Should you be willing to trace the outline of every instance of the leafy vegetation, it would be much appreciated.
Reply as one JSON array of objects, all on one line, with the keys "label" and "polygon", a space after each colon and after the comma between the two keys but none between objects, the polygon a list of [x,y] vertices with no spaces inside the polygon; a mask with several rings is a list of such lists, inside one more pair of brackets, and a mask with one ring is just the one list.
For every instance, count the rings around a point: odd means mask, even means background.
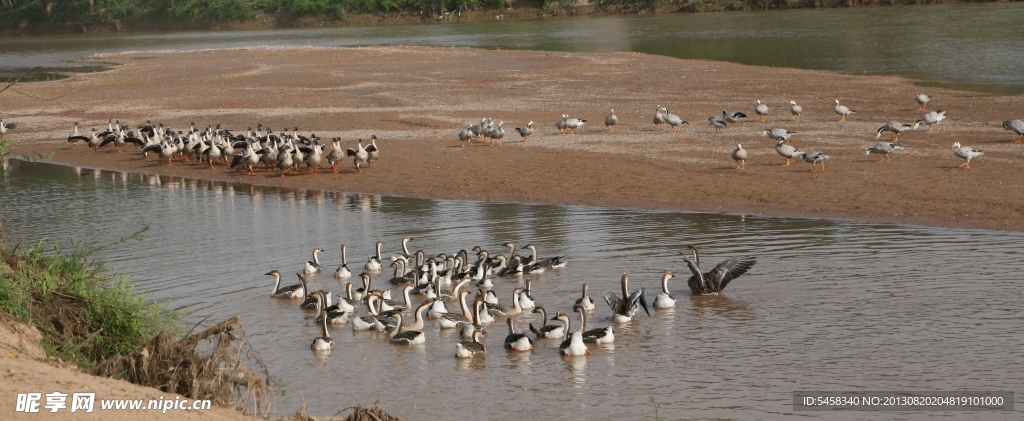
[{"label": "leafy vegetation", "polygon": [[[49,356],[89,367],[115,355],[130,353],[162,331],[179,332],[178,315],[148,300],[135,292],[126,277],[108,273],[102,264],[90,259],[90,255],[104,247],[75,245],[68,251],[59,243],[43,240],[27,248],[18,245],[0,244],[0,310],[19,320],[35,326],[43,336],[42,346]],[[119,241],[136,238],[149,227]]]}]

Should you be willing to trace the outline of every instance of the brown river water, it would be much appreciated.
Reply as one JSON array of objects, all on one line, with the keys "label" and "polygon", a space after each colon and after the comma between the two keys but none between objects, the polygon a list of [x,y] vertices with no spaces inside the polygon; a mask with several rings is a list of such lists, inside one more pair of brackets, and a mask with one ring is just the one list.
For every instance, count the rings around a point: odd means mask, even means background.
[{"label": "brown river water", "polygon": [[[655,400],[664,419],[778,419],[804,417],[823,419],[1021,419],[1021,412],[793,412],[792,392],[803,390],[892,390],[919,391],[1024,390],[1024,235],[1020,233],[705,213],[658,212],[584,207],[445,201],[318,191],[295,191],[12,161],[0,184],[0,215],[7,240],[69,239],[106,244],[148,225],[144,238],[101,251],[98,256],[155,299],[187,312],[189,322],[240,315],[246,332],[276,381],[276,414],[293,414],[304,399],[311,414],[331,415],[347,406],[379,400],[385,409],[406,419],[653,419]],[[324,248],[324,273],[313,276],[312,286],[342,293],[341,284],[330,276],[340,262],[339,245],[347,243],[351,267],[362,267],[377,240],[384,241],[384,256],[399,254],[401,237],[414,237],[409,248],[433,255],[481,246],[493,253],[506,252],[501,243],[537,244],[540,256],[567,255],[568,267],[533,276],[533,297],[550,311],[568,311],[586,281],[594,298],[618,289],[619,275],[629,272],[632,287],[646,286],[652,302],[664,269],[678,275],[668,283],[680,304],[673,310],[658,310],[616,327],[615,346],[591,346],[592,357],[559,357],[559,340],[538,340],[532,353],[514,354],[501,349],[507,330],[500,320],[488,328],[486,357],[466,362],[453,358],[458,334],[427,321],[425,345],[396,346],[380,334],[353,331],[350,324],[330,329],[338,347],[326,357],[312,354],[308,344],[319,334],[311,312],[300,310],[295,302],[270,298],[273,279],[263,274],[278,268],[290,285],[315,246]],[[704,266],[744,253],[758,257],[756,266],[719,296],[689,297],[685,282],[689,272],[678,256],[688,243],[701,246]],[[504,303],[525,278],[494,278],[494,288]],[[590,327],[611,325],[609,308],[600,300]],[[536,314],[515,319],[517,331],[540,320]]]}]

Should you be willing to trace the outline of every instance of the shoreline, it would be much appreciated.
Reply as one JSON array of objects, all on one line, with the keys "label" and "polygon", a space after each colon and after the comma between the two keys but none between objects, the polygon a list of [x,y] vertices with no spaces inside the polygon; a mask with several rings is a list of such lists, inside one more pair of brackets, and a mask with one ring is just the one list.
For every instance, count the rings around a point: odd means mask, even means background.
[{"label": "shoreline", "polygon": [[[7,134],[18,143],[15,153],[53,152],[52,162],[77,166],[297,189],[355,192],[435,199],[574,205],[667,211],[713,212],[948,227],[1024,231],[1024,195],[1017,186],[1024,185],[1024,147],[998,125],[1024,105],[1024,97],[992,97],[941,89],[926,89],[950,115],[941,133],[907,133],[899,142],[908,149],[894,156],[893,163],[883,164],[862,152],[876,143],[874,130],[892,118],[910,123],[920,117],[912,96],[921,89],[905,78],[886,76],[856,76],[819,71],[760,67],[630,53],[563,53],[423,47],[275,47],[177,52],[134,52],[93,56],[89,60],[121,59],[125,64],[101,73],[76,75],[58,85],[19,85],[19,90],[44,99],[72,90],[63,107],[20,95],[8,95],[10,121],[19,121],[19,130]],[[138,154],[90,153],[81,146],[70,152],[64,142],[73,121],[82,121],[83,127],[105,127],[109,117],[134,125],[149,119],[181,129],[220,123],[239,131],[260,122],[273,128],[298,126],[301,134],[317,133],[324,141],[340,135],[343,147],[353,147],[355,138],[377,134],[382,152],[377,168],[357,176],[348,163],[340,174],[280,178],[265,172],[253,177],[191,165],[157,166],[143,162]],[[798,132],[791,143],[805,150],[824,150],[833,156],[826,172],[811,174],[803,161],[785,169],[770,140],[758,133],[769,127],[788,127]],[[455,132],[483,116],[505,120],[505,147],[460,146]],[[756,98],[773,105],[767,124],[751,118],[717,136],[703,120],[722,108],[750,113]],[[649,121],[655,104],[662,104],[692,123],[673,134],[656,131]],[[552,126],[560,112],[591,120],[580,135],[559,136]],[[955,140],[987,152],[962,171],[950,147]],[[828,104],[835,96],[859,112],[841,126]],[[728,153],[740,142],[751,154],[746,171],[735,171]],[[621,121],[615,133],[607,133],[601,123],[608,108],[615,108]],[[524,143],[512,129],[534,119],[535,134]],[[789,121],[789,99],[794,99],[807,110],[801,122]],[[647,86],[649,74],[669,75],[667,86]],[[199,64],[188,69],[180,63],[185,55]],[[110,92],[117,101],[95,96],[97,92]],[[228,63],[213,61],[212,57],[231,57]],[[281,63],[301,63],[297,69]]]}]

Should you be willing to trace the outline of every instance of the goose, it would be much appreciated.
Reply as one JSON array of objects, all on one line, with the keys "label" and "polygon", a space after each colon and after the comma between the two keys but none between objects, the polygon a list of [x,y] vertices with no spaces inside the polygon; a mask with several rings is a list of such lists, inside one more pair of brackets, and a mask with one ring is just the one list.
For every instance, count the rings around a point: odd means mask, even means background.
[{"label": "goose", "polygon": [[315,321],[320,324],[322,318],[326,318],[329,324],[337,326],[348,323],[351,313],[348,311],[338,309],[336,306],[329,307],[325,305],[326,299],[326,293],[322,291],[315,292],[317,301],[318,315]]},{"label": "goose", "polygon": [[316,273],[321,273],[322,269],[318,256],[319,253],[325,251],[318,247],[312,251],[313,259],[312,261],[308,261],[304,263],[303,273],[309,274]]},{"label": "goose", "polygon": [[737,148],[732,151],[731,156],[737,162],[736,170],[745,170],[745,161],[748,157],[747,150],[743,149],[741,144],[737,144]]},{"label": "goose", "polygon": [[584,342],[588,342],[600,344],[608,344],[613,343],[615,339],[613,326],[608,326],[604,328],[598,328],[587,330],[587,321],[586,312],[580,310],[581,318],[581,327],[580,332],[582,332],[582,339]]},{"label": "goose", "polygon": [[805,153],[790,145],[786,144],[784,139],[779,139],[776,148],[777,153],[782,157],[786,158],[786,163],[782,166],[787,166],[787,167],[791,165],[791,159],[795,158],[799,158]]},{"label": "goose", "polygon": [[527,125],[523,127],[518,127],[514,130],[520,135],[524,142],[528,142],[528,138],[533,132],[532,124],[533,126],[533,122],[532,120],[527,123]]},{"label": "goose", "polygon": [[895,142],[899,142],[899,135],[904,132],[916,130],[922,122],[918,121],[914,125],[901,123],[897,121],[890,121],[876,131],[876,139],[880,138],[883,132],[889,132],[893,133],[891,141]]},{"label": "goose", "polygon": [[[585,311],[578,309],[577,310],[581,317],[581,326],[580,330],[573,332],[560,344],[559,349],[560,354],[564,356],[577,356],[592,355],[584,342],[583,333],[585,326]],[[569,317],[564,313],[561,313],[556,317],[565,322],[565,330],[569,332]]]},{"label": "goose", "polygon": [[365,148],[368,154],[367,163],[369,168],[373,168],[375,163],[379,158],[380,154],[379,152],[379,148],[376,144],[377,139],[376,135],[371,135],[371,144]]},{"label": "goose", "polygon": [[424,321],[423,314],[424,310],[428,309],[432,304],[432,300],[427,300],[420,304],[414,311],[414,320],[412,323],[408,323],[402,328],[410,330],[421,331],[424,329]]},{"label": "goose", "polygon": [[524,260],[524,265],[536,265],[544,268],[557,269],[565,267],[567,263],[567,259],[562,256],[557,256],[542,260],[538,260],[536,246],[532,243],[522,248],[531,250],[532,254],[527,260]]},{"label": "goose", "polygon": [[328,163],[331,167],[332,173],[337,173],[339,164],[346,156],[345,152],[342,148],[340,144],[341,137],[333,137],[332,140],[332,148],[331,152],[327,154],[326,158]]},{"label": "goose", "polygon": [[715,116],[708,117],[708,124],[714,128],[716,134],[722,132],[720,131],[728,127],[727,122],[723,119],[719,117]]},{"label": "goose", "polygon": [[414,240],[413,238],[409,237],[403,237],[401,241],[402,250],[403,252],[402,257],[408,258],[412,258],[413,256],[414,255],[409,252],[408,246],[408,242]]},{"label": "goose", "polygon": [[146,146],[145,142],[141,139],[135,137],[128,133],[119,130],[117,133],[108,135],[99,145],[100,148],[112,143],[115,149],[118,153],[122,153],[125,146],[129,143],[139,146],[140,148]]},{"label": "goose", "polygon": [[321,332],[322,336],[315,338],[311,344],[311,350],[315,352],[319,352],[332,350],[335,345],[334,341],[330,336],[327,328],[328,318],[323,316],[320,321]]},{"label": "goose", "polygon": [[[314,294],[309,291],[308,280],[304,273],[296,273],[302,285],[304,290],[305,300],[300,304],[300,308],[307,309],[315,309],[317,304],[316,298],[312,295]],[[326,306],[331,306],[331,296],[329,292],[326,297]]]},{"label": "goose", "polygon": [[460,141],[460,146],[464,149],[467,142],[471,142],[475,136],[471,130],[472,125],[468,125],[467,128],[462,130],[458,132],[458,136]]},{"label": "goose", "polygon": [[662,130],[663,126],[666,122],[664,116],[667,111],[663,106],[657,105],[656,110],[653,117],[653,122],[656,126],[656,128],[660,131]]},{"label": "goose", "polygon": [[345,311],[352,312],[355,310],[355,306],[359,304],[360,300],[360,297],[357,297],[353,292],[352,282],[348,281],[345,284],[346,297],[338,296],[338,302],[336,305],[337,309]]},{"label": "goose", "polygon": [[693,254],[693,259],[684,255],[684,260],[692,273],[688,281],[688,285],[693,295],[711,295],[723,291],[730,281],[744,274],[756,264],[756,258],[752,256],[741,256],[728,259],[723,261],[707,272],[702,272],[699,267],[699,249],[693,245],[686,246]]},{"label": "goose", "polygon": [[437,320],[443,314],[447,314],[448,312],[444,301],[440,300],[434,300],[431,306],[427,312],[427,318],[433,320]]},{"label": "goose", "polygon": [[385,298],[381,300],[379,304],[382,311],[387,311],[396,310],[403,311],[412,308],[410,297],[410,292],[414,287],[411,285],[405,285],[402,290],[403,301],[397,301]]},{"label": "goose", "polygon": [[726,123],[733,124],[737,123],[748,116],[744,113],[739,111],[730,113],[723,109],[722,112],[722,120]]},{"label": "goose", "polygon": [[470,339],[474,333],[478,331],[484,334],[483,326],[481,320],[480,315],[483,310],[483,304],[481,299],[478,297],[474,301],[473,316],[472,323],[464,324],[460,332],[460,337],[463,339]]},{"label": "goose", "polygon": [[676,300],[670,292],[669,293],[667,282],[674,275],[669,271],[665,271],[662,277],[661,286],[662,284],[662,292],[656,296],[653,305],[654,309],[662,309],[673,308],[676,304]]},{"label": "goose", "polygon": [[96,149],[102,140],[97,134],[95,128],[92,128],[90,132],[89,136],[79,135],[75,135],[69,136],[67,140],[70,145],[71,143],[71,149],[73,149],[76,143],[80,140],[85,141],[88,147],[90,147],[96,153]]},{"label": "goose", "polygon": [[518,299],[521,309],[528,311],[533,309],[537,306],[531,295],[532,291],[532,280],[528,279],[526,281],[526,286],[522,293],[519,295]]},{"label": "goose", "polygon": [[1018,136],[1015,142],[1024,142],[1024,121],[1020,120],[1011,120],[1002,122],[1002,127],[1007,130],[1010,130],[1018,134]]},{"label": "goose", "polygon": [[390,343],[409,345],[425,343],[425,336],[423,332],[418,330],[405,330],[402,324],[403,320],[403,317],[401,313],[396,313],[394,316],[396,320],[396,324],[397,328],[392,331],[389,336]]},{"label": "goose", "polygon": [[615,114],[614,109],[610,109],[610,114],[606,117],[604,122],[606,126],[609,130],[609,132],[614,132],[614,127],[618,122],[618,118]]},{"label": "goose", "polygon": [[506,264],[503,269],[499,270],[497,274],[499,276],[504,276],[521,275],[524,271],[524,267],[521,256],[516,255]]},{"label": "goose", "polygon": [[763,135],[776,140],[787,140],[794,135],[798,133],[784,128],[773,128],[768,130],[764,130],[762,133]]},{"label": "goose", "polygon": [[828,154],[818,151],[812,151],[812,152],[801,154],[800,157],[802,159],[806,162],[812,164],[812,173],[816,171],[816,164],[821,162],[822,168],[821,172],[825,171],[825,167],[824,162],[831,158]]},{"label": "goose", "polygon": [[591,312],[595,311],[596,307],[594,302],[588,295],[588,291],[589,287],[588,283],[584,283],[582,289],[582,296],[575,301],[574,306],[581,308],[586,311]]},{"label": "goose", "polygon": [[962,146],[959,142],[953,143],[953,151],[954,155],[964,160],[964,163],[957,167],[961,168],[970,169],[969,162],[974,158],[983,155],[983,152],[980,150],[971,148],[966,146]]},{"label": "goose", "polygon": [[479,139],[486,133],[488,118],[481,118],[480,124],[472,125],[469,128],[470,132]]},{"label": "goose", "polygon": [[304,288],[302,284],[294,284],[282,288],[280,284],[281,282],[281,273],[277,270],[273,270],[265,274],[266,275],[275,277],[275,286],[270,296],[274,298],[295,299],[300,299],[304,298]]},{"label": "goose", "polygon": [[282,149],[278,151],[277,160],[277,166],[280,171],[280,177],[285,177],[286,170],[290,172],[293,170],[295,161],[293,151],[286,149]]},{"label": "goose", "polygon": [[865,151],[865,156],[873,153],[882,155],[880,162],[891,162],[891,154],[896,150],[903,150],[904,148],[894,143],[886,142],[879,142],[873,147]]},{"label": "goose", "polygon": [[1,117],[0,120],[0,142],[8,130],[16,129],[17,125],[16,123],[5,123]]},{"label": "goose", "polygon": [[305,154],[304,163],[310,175],[318,175],[320,165],[323,159],[323,149],[319,144],[315,144],[310,147],[301,147],[298,149]]},{"label": "goose", "polygon": [[158,153],[159,157],[158,160],[158,164],[162,163],[163,159],[167,158],[168,166],[172,166],[173,157],[179,150],[176,144],[163,141],[161,143],[149,145],[142,149],[142,153],[144,154],[151,151]]},{"label": "goose", "polygon": [[504,347],[507,349],[522,352],[531,350],[533,347],[533,342],[526,333],[515,333],[513,322],[513,318],[507,318],[507,324],[509,329],[509,333],[504,340]]},{"label": "goose", "polygon": [[769,112],[770,108],[768,105],[764,104],[758,99],[755,108],[755,113],[759,116],[759,120],[762,124],[766,121],[766,117]]},{"label": "goose", "polygon": [[485,347],[480,341],[481,332],[477,330],[472,333],[472,339],[469,341],[456,342],[456,358],[471,358],[480,355],[484,355],[486,351]]},{"label": "goose", "polygon": [[370,257],[364,267],[365,270],[371,272],[380,272],[383,268],[383,264],[381,256],[381,247],[383,243],[382,241],[377,241],[375,245],[375,249],[376,251],[374,256]]},{"label": "goose", "polygon": [[929,96],[925,94],[919,93],[915,96],[915,100],[919,103],[919,106],[918,111],[925,111],[927,103],[931,100],[930,96]]},{"label": "goose", "polygon": [[799,120],[802,115],[803,110],[801,106],[796,103],[796,102],[791,100],[789,103],[791,104],[790,111],[791,109],[792,119],[793,121]]},{"label": "goose", "polygon": [[256,175],[254,168],[260,163],[261,156],[258,152],[254,150],[251,143],[247,143],[245,151],[240,154],[235,155],[229,168],[234,168],[240,165],[244,165],[246,168],[246,174],[252,176]]},{"label": "goose", "polygon": [[664,116],[664,121],[672,127],[671,133],[676,133],[678,129],[678,126],[690,124],[678,116],[673,114],[668,113],[666,109]]},{"label": "goose", "polygon": [[578,134],[578,130],[583,127],[587,120],[574,118],[570,118],[566,115],[564,115],[566,128],[570,130],[570,133],[574,134]]},{"label": "goose", "polygon": [[513,303],[512,307],[504,306],[499,304],[487,305],[492,312],[504,317],[509,317],[521,315],[523,311],[518,298],[522,295],[523,289],[518,287],[513,290]]},{"label": "goose", "polygon": [[69,135],[67,141],[71,150],[73,150],[76,145],[78,141],[83,140],[88,141],[88,137],[80,135],[79,130],[79,122],[75,120],[72,134]]},{"label": "goose", "polygon": [[346,279],[352,276],[352,274],[347,265],[346,250],[347,248],[345,244],[342,244],[340,248],[342,257],[342,263],[336,270],[334,274],[334,278],[339,280]]},{"label": "goose", "polygon": [[480,305],[475,314],[478,318],[478,323],[485,325],[493,323],[495,319],[487,307],[484,298],[478,292],[475,302],[479,302]]},{"label": "goose", "polygon": [[209,164],[211,168],[214,168],[215,162],[223,156],[223,149],[218,145],[213,142],[211,142],[210,146],[206,149],[203,156]]},{"label": "goose", "polygon": [[352,321],[353,330],[358,331],[363,331],[372,330],[383,331],[387,330],[387,326],[377,317],[376,302],[379,297],[375,292],[367,295],[366,305],[368,312],[368,316],[361,316],[353,318]]},{"label": "goose", "polygon": [[357,147],[356,149],[348,148],[346,151],[346,155],[353,158],[353,162],[356,168],[358,173],[363,173],[361,167],[363,165],[367,163],[369,156],[369,154],[363,146],[361,137],[358,141]]},{"label": "goose", "polygon": [[841,116],[841,120],[838,122],[842,123],[846,121],[846,117],[855,113],[855,111],[845,106],[841,105],[838,99],[835,100],[835,105],[834,109],[835,113]]},{"label": "goose", "polygon": [[[944,110],[937,110],[924,114],[917,122],[918,124],[923,123],[928,125],[928,132],[932,132],[934,124],[936,131],[941,132],[941,126],[940,122],[946,118],[945,113],[947,112]],[[1024,128],[1024,123],[1022,123],[1022,128]]]},{"label": "goose", "polygon": [[544,308],[538,305],[533,311],[533,313],[537,313],[541,315],[541,320],[544,324],[538,329],[532,326],[532,323],[529,324],[529,330],[534,333],[537,339],[552,339],[563,338],[568,330],[569,322],[568,317],[563,317],[565,313],[560,313],[551,319],[554,321],[562,321],[564,325],[551,325],[547,324],[547,314]]},{"label": "goose", "polygon": [[558,121],[555,123],[555,127],[559,130],[561,135],[563,136],[566,134],[565,131],[568,127],[568,123],[567,122],[568,118],[568,114],[562,114],[562,118]]},{"label": "goose", "polygon": [[465,298],[471,293],[467,290],[463,289],[458,292],[460,305],[462,310],[462,314],[456,313],[442,313],[438,314],[436,319],[440,327],[448,329],[455,328],[459,328],[469,323],[473,323],[473,315],[466,303]]},{"label": "goose", "polygon": [[613,311],[613,319],[615,323],[625,323],[631,321],[635,317],[638,307],[642,307],[649,316],[650,316],[646,299],[646,289],[642,287],[630,294],[628,291],[628,275],[624,273],[621,278],[621,282],[622,298],[611,292],[606,293],[603,298]]}]

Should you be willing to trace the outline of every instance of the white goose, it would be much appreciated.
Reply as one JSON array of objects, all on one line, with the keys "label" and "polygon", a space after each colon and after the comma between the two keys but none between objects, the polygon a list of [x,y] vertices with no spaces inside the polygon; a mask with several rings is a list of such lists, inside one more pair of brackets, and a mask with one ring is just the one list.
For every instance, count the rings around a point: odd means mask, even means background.
[{"label": "white goose", "polygon": [[318,247],[312,251],[313,256],[313,260],[305,262],[303,270],[303,273],[309,274],[316,273],[321,273],[322,269],[320,262],[318,258],[318,254],[324,250]]},{"label": "white goose", "polygon": [[383,264],[381,254],[382,241],[377,241],[375,245],[375,255],[369,258],[369,259],[364,267],[365,270],[371,272],[380,272],[383,268]]},{"label": "white goose", "polygon": [[[584,343],[583,332],[585,325],[586,312],[580,309],[577,310],[581,317],[581,326],[580,330],[571,333],[569,337],[564,340],[560,345],[559,349],[561,355],[568,356],[577,356],[592,355],[588,348]],[[558,316],[559,319],[564,321],[566,330],[569,331],[569,316],[561,312]]]},{"label": "white goose", "polygon": [[662,291],[655,299],[653,305],[655,309],[666,309],[675,307],[677,301],[669,291],[667,284],[668,280],[674,275],[669,271],[665,271],[663,275],[661,283],[662,287]]},{"label": "white goose", "polygon": [[533,342],[526,333],[517,333],[514,331],[513,318],[507,318],[507,324],[509,329],[509,333],[504,340],[504,347],[507,349],[521,352],[530,351],[533,347]]},{"label": "white goose", "polygon": [[855,113],[855,111],[845,106],[841,105],[838,99],[835,99],[835,105],[834,110],[837,114],[841,116],[841,120],[838,122],[842,123],[845,122],[846,117]]},{"label": "white goose", "polygon": [[315,352],[322,352],[332,350],[335,345],[334,341],[330,336],[327,327],[327,317],[322,317],[320,323],[322,336],[315,338],[311,344],[311,350]]},{"label": "white goose", "polygon": [[345,244],[342,244],[340,248],[342,257],[342,263],[336,270],[334,274],[334,278],[339,280],[346,279],[352,276],[352,274],[347,265],[347,261],[346,254],[347,248]]},{"label": "white goose", "polygon": [[369,154],[362,144],[362,140],[361,137],[358,141],[357,147],[356,149],[348,148],[346,151],[346,155],[353,158],[353,162],[356,168],[358,173],[363,173],[361,166],[368,164]]}]

